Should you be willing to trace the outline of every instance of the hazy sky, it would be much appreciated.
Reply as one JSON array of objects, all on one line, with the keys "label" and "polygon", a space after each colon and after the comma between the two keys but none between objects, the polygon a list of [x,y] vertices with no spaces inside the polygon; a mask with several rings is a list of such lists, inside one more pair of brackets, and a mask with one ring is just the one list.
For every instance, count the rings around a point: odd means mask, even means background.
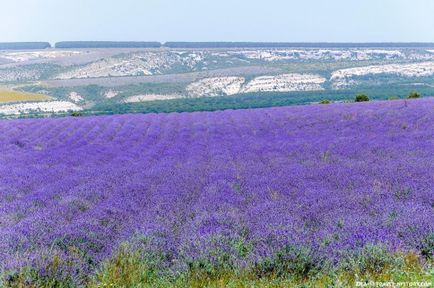
[{"label": "hazy sky", "polygon": [[48,41],[52,42],[64,40],[106,40],[185,41],[235,41],[332,42],[404,42],[409,41],[434,42],[434,0],[256,0],[217,0],[213,1],[201,0],[0,0],[0,42],[9,41]]}]

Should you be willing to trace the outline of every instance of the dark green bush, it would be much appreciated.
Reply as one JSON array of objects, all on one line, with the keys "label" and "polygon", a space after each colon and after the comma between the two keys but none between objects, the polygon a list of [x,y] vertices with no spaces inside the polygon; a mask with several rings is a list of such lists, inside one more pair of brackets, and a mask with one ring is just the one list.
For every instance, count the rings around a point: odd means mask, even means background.
[{"label": "dark green bush", "polygon": [[414,91],[410,93],[407,97],[407,99],[414,99],[421,98],[421,94],[418,92]]},{"label": "dark green bush", "polygon": [[84,115],[80,112],[75,111],[70,114],[72,117],[79,117]]},{"label": "dark green bush", "polygon": [[356,94],[355,101],[356,102],[365,102],[370,101],[369,97],[365,94],[358,94],[357,96]]},{"label": "dark green bush", "polygon": [[324,99],[320,101],[319,104],[331,104],[331,101],[327,99]]}]

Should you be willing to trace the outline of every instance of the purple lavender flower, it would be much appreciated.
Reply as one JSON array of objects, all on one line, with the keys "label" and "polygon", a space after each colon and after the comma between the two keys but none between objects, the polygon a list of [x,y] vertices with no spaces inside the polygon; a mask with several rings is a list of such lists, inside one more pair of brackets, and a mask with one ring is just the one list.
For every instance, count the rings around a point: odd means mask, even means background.
[{"label": "purple lavender flower", "polygon": [[0,271],[32,266],[44,273],[44,259],[57,255],[70,260],[80,273],[91,273],[125,241],[149,239],[147,250],[165,251],[174,267],[180,268],[201,258],[220,264],[216,255],[225,255],[225,264],[237,267],[247,266],[272,256],[286,247],[306,247],[311,257],[326,257],[337,261],[346,253],[359,250],[369,244],[382,244],[391,249],[414,250],[425,254],[430,252],[426,245],[434,231],[434,99],[410,101],[406,107],[402,101],[326,105],[201,113],[161,114],[0,121]]}]

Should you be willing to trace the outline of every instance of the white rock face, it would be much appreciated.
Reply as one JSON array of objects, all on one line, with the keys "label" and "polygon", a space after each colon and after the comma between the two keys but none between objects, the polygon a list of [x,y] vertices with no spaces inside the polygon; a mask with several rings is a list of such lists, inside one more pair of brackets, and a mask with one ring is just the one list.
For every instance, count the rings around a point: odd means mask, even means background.
[{"label": "white rock face", "polygon": [[69,98],[74,102],[79,102],[83,100],[83,97],[79,94],[76,92],[72,92],[69,94]]},{"label": "white rock face", "polygon": [[192,68],[203,60],[203,52],[199,53],[187,52],[168,51],[166,52],[140,52],[102,59],[98,61],[76,68],[68,72],[62,73],[56,76],[55,79],[74,79],[107,77],[140,76],[162,74],[164,71],[169,70],[176,66]]},{"label": "white rock face", "polygon": [[354,84],[354,81],[353,77],[369,75],[387,74],[399,76],[404,77],[419,77],[430,76],[434,75],[434,62],[421,62],[423,63],[399,64],[377,65],[372,66],[358,67],[338,70],[332,73],[332,76],[330,80],[334,82],[334,87],[341,87]]},{"label": "white rock face", "polygon": [[0,114],[7,115],[13,115],[28,114],[34,112],[44,112],[51,113],[71,111],[78,111],[82,110],[82,108],[73,103],[64,101],[52,101],[48,102],[44,102],[26,103],[7,105],[0,105]]},{"label": "white rock face", "polygon": [[240,92],[245,81],[244,77],[214,77],[212,78],[206,78],[193,83],[189,85],[186,89],[189,95],[194,97],[207,96],[232,95],[240,93]]},{"label": "white rock face", "polygon": [[151,101],[160,100],[164,100],[177,99],[182,97],[180,95],[172,94],[145,94],[143,95],[139,95],[131,96],[124,100],[124,103],[133,103]]},{"label": "white rock face", "polygon": [[403,59],[407,56],[398,50],[364,49],[264,49],[258,50],[249,50],[230,52],[233,55],[240,55],[245,57],[248,59],[261,60],[271,62],[289,60],[355,60],[388,59]]},{"label": "white rock face", "polygon": [[32,60],[47,59],[52,59],[65,57],[69,57],[83,53],[79,51],[53,50],[45,50],[44,51],[40,51],[18,52],[12,52],[0,53],[0,57],[3,58],[16,62],[24,62]]},{"label": "white rock face", "polygon": [[322,85],[326,80],[325,78],[318,75],[312,74],[300,74],[295,73],[291,74],[286,74],[274,76],[264,76],[258,77],[253,80],[246,85],[242,90],[243,93],[260,92],[280,92],[303,91],[316,91],[323,90]]},{"label": "white rock face", "polygon": [[59,74],[55,79],[76,79],[87,78],[110,77],[133,76],[153,75],[140,61],[136,60],[127,60],[111,58],[107,58],[87,65],[83,67],[78,68],[71,71]]},{"label": "white rock face", "polygon": [[120,93],[117,91],[113,91],[115,90],[111,89],[107,91],[104,95],[105,97],[110,99],[115,97]]},{"label": "white rock face", "polygon": [[189,96],[198,97],[232,95],[243,93],[262,92],[280,92],[303,91],[316,91],[323,90],[322,85],[326,80],[325,78],[314,74],[302,74],[292,73],[273,76],[262,76],[254,79],[246,84],[244,77],[222,77],[206,78],[191,84],[186,88]]}]

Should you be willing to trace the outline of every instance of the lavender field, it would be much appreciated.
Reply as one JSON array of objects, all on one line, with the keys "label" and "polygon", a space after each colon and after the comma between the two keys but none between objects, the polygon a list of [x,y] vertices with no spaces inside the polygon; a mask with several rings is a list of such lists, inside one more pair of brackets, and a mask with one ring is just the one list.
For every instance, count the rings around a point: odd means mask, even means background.
[{"label": "lavender field", "polygon": [[[323,105],[197,113],[130,115],[0,121],[0,260],[1,286],[30,287],[159,287],[155,283],[164,279],[173,285],[201,285],[186,281],[199,275],[207,281],[230,274],[251,279],[284,279],[289,283],[313,281],[336,287],[346,285],[337,273],[349,281],[358,276],[386,275],[392,267],[401,279],[429,276],[434,250],[434,98],[417,100]],[[136,286],[116,286],[116,281],[137,281]],[[131,280],[137,266],[147,274]]]}]

